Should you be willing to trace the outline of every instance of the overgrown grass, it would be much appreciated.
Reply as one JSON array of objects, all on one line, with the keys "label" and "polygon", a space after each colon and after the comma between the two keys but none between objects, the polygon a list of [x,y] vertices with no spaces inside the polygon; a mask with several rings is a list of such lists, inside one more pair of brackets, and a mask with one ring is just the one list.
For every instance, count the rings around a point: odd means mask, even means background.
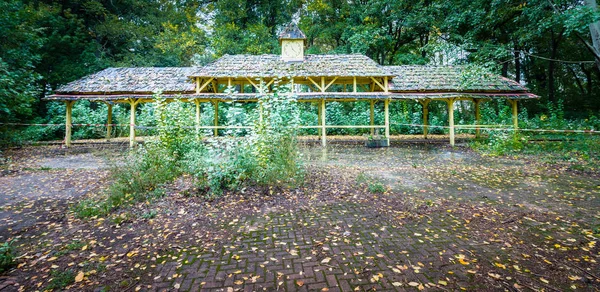
[{"label": "overgrown grass", "polygon": [[225,190],[235,190],[247,185],[278,186],[292,186],[302,181],[303,171],[297,146],[296,135],[299,114],[295,100],[275,94],[269,95],[258,94],[262,107],[252,114],[238,122],[248,124],[254,122],[252,130],[240,132],[229,132],[227,137],[218,139],[209,137],[203,142],[193,128],[193,113],[186,103],[178,102],[169,103],[159,96],[154,97],[157,101],[154,111],[157,128],[157,140],[148,142],[130,153],[125,163],[113,167],[111,184],[103,200],[90,199],[82,201],[72,208],[79,218],[85,218],[106,215],[117,208],[141,201],[149,201],[155,198],[164,196],[163,186],[185,173],[194,178],[198,190],[196,194],[211,198],[219,197]]}]

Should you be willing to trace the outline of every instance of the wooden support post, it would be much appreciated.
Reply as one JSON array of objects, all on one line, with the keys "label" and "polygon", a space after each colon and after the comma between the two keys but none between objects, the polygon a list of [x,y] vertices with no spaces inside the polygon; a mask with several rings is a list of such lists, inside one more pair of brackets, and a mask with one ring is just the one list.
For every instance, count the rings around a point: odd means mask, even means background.
[{"label": "wooden support post", "polygon": [[65,127],[66,125],[65,132],[65,143],[66,147],[70,147],[71,145],[72,124],[72,108],[75,102],[76,101],[67,101],[65,102],[66,106],[66,114]]},{"label": "wooden support post", "polygon": [[422,100],[424,101],[420,101],[423,111],[423,133],[424,139],[427,139],[428,133],[428,124],[429,126],[428,120],[429,122],[428,113],[429,115],[428,106],[430,100]]},{"label": "wooden support post", "polygon": [[324,97],[321,101],[320,108],[321,106],[321,141],[322,147],[326,147],[327,144],[326,139],[326,114],[325,99]]},{"label": "wooden support post", "polygon": [[321,84],[320,89],[321,87],[321,92],[325,92],[326,91],[325,82],[325,77],[321,77]]},{"label": "wooden support post", "polygon": [[107,118],[107,127],[106,138],[107,140],[111,139],[112,133],[112,103],[108,102],[107,105],[107,113],[108,111]]},{"label": "wooden support post", "polygon": [[512,106],[512,118],[514,130],[517,131],[519,127],[518,124],[518,109],[517,100],[509,100]]},{"label": "wooden support post", "polygon": [[136,112],[135,114],[137,104],[139,103],[139,99],[129,99],[130,109],[130,136],[129,134],[130,146],[131,148],[135,146],[135,134]]},{"label": "wooden support post", "polygon": [[[320,103],[317,103],[318,115],[318,121],[317,121],[319,126],[322,126],[322,108]],[[322,128],[318,127],[320,128],[317,128],[318,132],[318,136],[321,136],[322,134]]]},{"label": "wooden support post", "polygon": [[[373,126],[374,126],[374,108],[375,102],[376,101],[372,100],[370,102],[370,125]],[[375,130],[376,129],[372,128],[370,130],[371,135],[374,135]]]},{"label": "wooden support post", "polygon": [[386,77],[388,76],[384,77],[384,92],[388,92],[389,91],[388,88],[388,77]]},{"label": "wooden support post", "polygon": [[384,106],[385,122],[385,134],[387,141],[387,145],[389,145],[390,139],[390,129],[389,110],[389,104],[390,100],[388,99],[387,98],[384,102]]},{"label": "wooden support post", "polygon": [[357,91],[357,83],[356,76],[354,76],[353,79],[353,92],[356,93]]},{"label": "wooden support post", "polygon": [[473,99],[475,110],[475,126],[476,124],[475,136],[476,138],[480,138],[480,126],[479,128],[480,122],[480,104],[482,100],[480,99]]},{"label": "wooden support post", "polygon": [[194,99],[194,103],[196,107],[196,112],[195,123],[196,129],[195,127],[196,133],[196,135],[199,136],[200,130],[201,111],[201,107],[200,100],[198,99]]},{"label": "wooden support post", "polygon": [[[218,118],[219,116],[218,111],[219,103],[218,101],[214,101],[213,103],[214,111],[214,126],[217,127],[218,125]],[[218,136],[218,129],[216,128],[213,129],[213,134],[215,137]]]},{"label": "wooden support post", "polygon": [[449,130],[449,131],[450,144],[453,148],[455,144],[455,137],[454,116],[454,105],[455,99],[453,98],[449,98],[451,99],[447,99],[448,110]]}]

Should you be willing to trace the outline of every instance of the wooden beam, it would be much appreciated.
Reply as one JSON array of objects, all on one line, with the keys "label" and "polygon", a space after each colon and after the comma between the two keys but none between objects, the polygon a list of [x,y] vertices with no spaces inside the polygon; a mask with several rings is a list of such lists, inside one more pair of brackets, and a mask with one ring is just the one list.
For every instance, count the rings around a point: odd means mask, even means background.
[{"label": "wooden beam", "polygon": [[139,104],[140,100],[138,99],[133,99],[133,98],[128,100],[128,101],[130,105],[130,136],[129,134],[130,146],[131,148],[135,146],[135,134],[136,112],[135,114],[136,106]]},{"label": "wooden beam", "polygon": [[[377,84],[383,91],[387,92],[387,87],[385,87],[373,77],[371,77],[371,78],[375,84]],[[374,91],[374,87],[373,90],[371,91]]]},{"label": "wooden beam", "polygon": [[388,92],[389,91],[388,86],[388,78],[386,75],[384,78],[384,92]]},{"label": "wooden beam", "polygon": [[317,128],[318,136],[321,136],[322,128],[321,129],[322,125],[321,123],[322,121],[321,116],[322,118],[322,110],[321,106],[320,101],[317,102],[318,118],[317,123],[319,127]]},{"label": "wooden beam", "polygon": [[255,91],[259,91],[260,90],[258,86],[259,85],[257,85],[250,79],[246,77],[246,78],[251,85],[257,90]]},{"label": "wooden beam", "polygon": [[[218,119],[219,115],[218,113],[219,101],[215,101],[213,102],[214,112],[214,126],[217,127],[218,127]],[[215,128],[213,131],[213,134],[216,138],[218,135],[218,128]]]},{"label": "wooden beam", "polygon": [[475,110],[475,118],[476,132],[475,136],[476,138],[480,138],[480,133],[481,131],[479,126],[480,124],[480,104],[482,100],[480,99],[473,99]]},{"label": "wooden beam", "polygon": [[428,106],[430,102],[430,100],[426,99],[424,100],[419,100],[419,102],[422,106],[423,116],[423,133],[424,139],[427,139],[429,124],[429,113]]},{"label": "wooden beam", "polygon": [[446,100],[447,102],[448,110],[449,130],[449,134],[450,144],[453,148],[455,145],[455,136],[454,115],[454,105],[455,99],[451,98]]},{"label": "wooden beam", "polygon": [[108,111],[107,120],[107,126],[106,139],[109,140],[111,139],[112,133],[112,114],[113,110],[112,107],[112,103],[108,102],[107,103],[107,113]]},{"label": "wooden beam", "polygon": [[[339,77],[335,77],[330,81],[332,82],[330,82],[325,86],[323,91],[326,91],[338,78]],[[323,78],[322,81],[324,81],[324,77],[321,78]]]},{"label": "wooden beam", "polygon": [[324,98],[323,100],[322,98],[320,106],[321,108],[321,141],[322,147],[326,147],[327,144],[326,139],[326,106]]},{"label": "wooden beam", "polygon": [[356,76],[353,76],[353,92],[356,93],[357,91],[357,81]]},{"label": "wooden beam", "polygon": [[265,92],[270,92],[269,87],[275,80],[275,78],[272,78],[265,86]]},{"label": "wooden beam", "polygon": [[197,137],[199,137],[200,128],[201,116],[201,107],[200,100],[198,99],[194,99],[194,103],[196,107],[196,115],[195,119],[196,133]]},{"label": "wooden beam", "polygon": [[65,102],[66,106],[65,129],[65,146],[67,147],[71,147],[71,143],[72,125],[72,108],[75,102],[76,101],[67,101]]},{"label": "wooden beam", "polygon": [[318,83],[315,82],[311,77],[307,77],[308,80],[310,81],[317,87],[318,91],[323,91]]},{"label": "wooden beam", "polygon": [[[372,100],[370,102],[370,125],[373,126],[374,126],[374,108],[375,102],[376,101]],[[373,128],[372,127],[370,131],[371,135],[375,135],[374,134],[375,129]]]},{"label": "wooden beam", "polygon": [[200,78],[195,79],[197,80],[196,93],[198,94],[203,91],[205,87],[212,82],[214,78],[210,78],[205,82],[201,85],[200,84]]},{"label": "wooden beam", "polygon": [[387,140],[387,144],[389,147],[390,137],[390,129],[389,110],[389,104],[390,100],[389,99],[385,99],[384,101],[384,105],[385,123],[385,136]]}]

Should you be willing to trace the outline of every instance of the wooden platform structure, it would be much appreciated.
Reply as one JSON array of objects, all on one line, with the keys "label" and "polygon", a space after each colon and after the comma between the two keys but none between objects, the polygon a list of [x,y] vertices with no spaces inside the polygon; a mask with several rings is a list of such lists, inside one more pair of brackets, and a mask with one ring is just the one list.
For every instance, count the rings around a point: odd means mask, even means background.
[{"label": "wooden platform structure", "polygon": [[[428,134],[428,104],[435,99],[448,103],[449,140],[453,147],[455,142],[454,103],[458,100],[474,101],[476,121],[479,125],[479,106],[482,101],[493,99],[506,99],[513,107],[513,127],[518,128],[517,111],[517,100],[538,98],[517,82],[495,75],[480,76],[474,80],[464,81],[464,68],[455,66],[381,66],[366,56],[357,54],[343,55],[303,55],[306,37],[295,24],[290,24],[280,35],[282,55],[227,55],[203,67],[177,67],[109,68],[60,87],[44,100],[63,101],[66,106],[66,122],[65,145],[71,146],[71,115],[73,104],[81,99],[104,103],[108,106],[107,129],[107,138],[110,138],[112,119],[112,106],[116,103],[126,103],[130,105],[130,147],[135,145],[136,106],[141,103],[153,102],[153,95],[159,91],[170,101],[177,100],[194,103],[196,107],[196,127],[214,129],[214,135],[218,135],[218,129],[228,128],[218,124],[218,107],[220,102],[258,102],[257,92],[270,93],[275,83],[291,85],[291,94],[300,102],[318,103],[318,125],[302,128],[317,128],[323,147],[327,142],[327,128],[369,128],[372,134],[375,129],[383,129],[388,142],[390,135],[389,103],[395,100],[417,100],[423,107],[423,132],[425,139]],[[370,101],[370,125],[326,125],[326,103],[332,101],[353,102],[363,100]],[[200,126],[201,103],[212,103],[214,111],[214,126]],[[374,108],[376,102],[384,102],[384,125],[375,125]]]}]

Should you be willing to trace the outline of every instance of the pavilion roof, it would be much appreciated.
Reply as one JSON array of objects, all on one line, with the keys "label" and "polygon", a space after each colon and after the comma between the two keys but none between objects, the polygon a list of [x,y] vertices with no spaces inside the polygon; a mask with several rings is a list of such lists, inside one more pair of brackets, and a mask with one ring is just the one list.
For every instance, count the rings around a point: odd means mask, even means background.
[{"label": "pavilion roof", "polygon": [[88,94],[106,94],[129,93],[152,93],[160,89],[165,93],[178,92],[176,93],[192,92],[195,90],[195,86],[188,77],[196,69],[191,67],[140,67],[136,68],[108,68],[96,73],[69,83],[58,88],[54,93],[61,94],[79,93]]},{"label": "pavilion roof", "polygon": [[445,92],[449,91],[462,92],[526,92],[527,88],[517,82],[501,76],[491,74],[483,76],[470,76],[464,67],[460,66],[432,66],[409,65],[405,66],[385,66],[386,69],[395,76],[390,83],[390,91],[397,92]]},{"label": "pavilion roof", "polygon": [[332,76],[349,77],[353,76],[362,77],[380,77],[393,75],[384,68],[368,57],[360,54],[332,55],[305,55],[304,61],[296,62],[287,62],[281,59],[281,55],[268,54],[263,55],[225,55],[217,60],[203,67],[199,68],[189,76],[194,77],[213,77],[217,78],[230,77],[236,78],[241,77],[255,78],[264,77],[299,77]]}]

